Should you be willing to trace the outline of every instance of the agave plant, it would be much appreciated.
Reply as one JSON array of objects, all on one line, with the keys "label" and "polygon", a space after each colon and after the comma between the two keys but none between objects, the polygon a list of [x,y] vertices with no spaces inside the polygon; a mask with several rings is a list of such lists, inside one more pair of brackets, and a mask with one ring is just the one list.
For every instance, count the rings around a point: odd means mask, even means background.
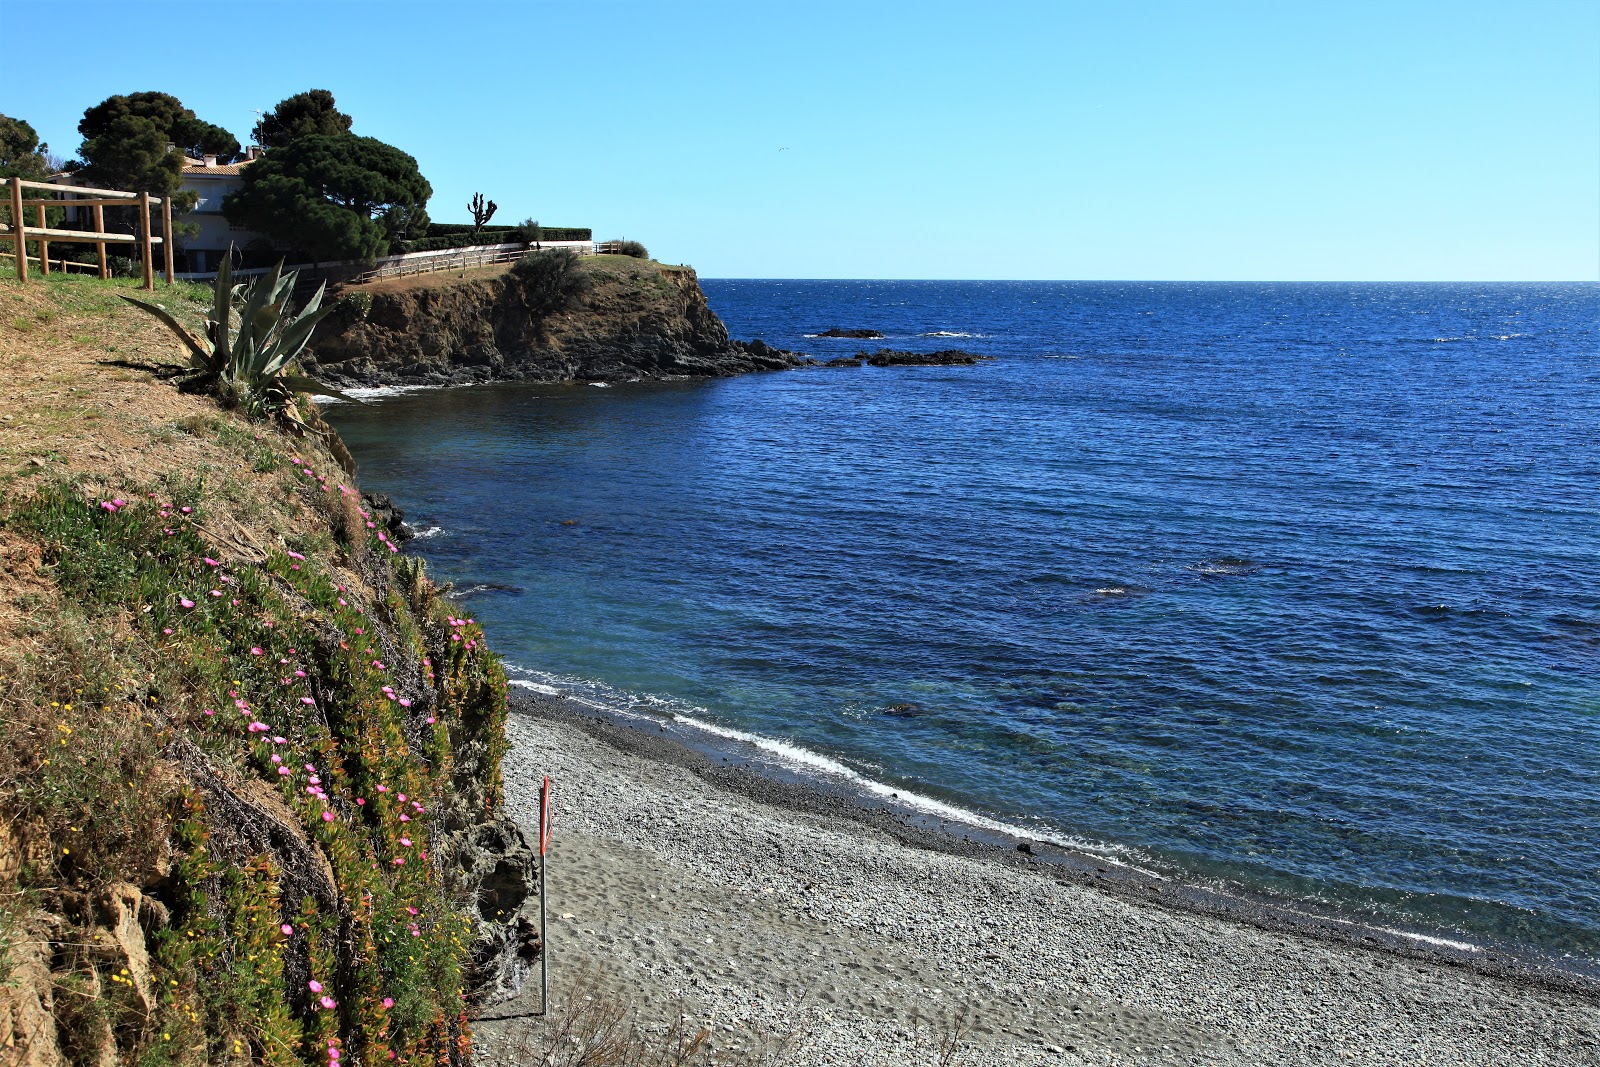
[{"label": "agave plant", "polygon": [[165,322],[189,348],[192,357],[180,381],[185,389],[213,392],[226,407],[239,407],[258,417],[278,415],[299,429],[305,429],[294,404],[295,393],[303,392],[354,399],[292,369],[319,321],[333,309],[321,306],[326,282],[303,308],[293,312],[288,303],[297,280],[297,272],[283,273],[283,262],[246,283],[233,284],[230,257],[224,257],[215,282],[213,308],[208,321],[208,340],[198,339],[162,306],[126,296],[122,298]]}]

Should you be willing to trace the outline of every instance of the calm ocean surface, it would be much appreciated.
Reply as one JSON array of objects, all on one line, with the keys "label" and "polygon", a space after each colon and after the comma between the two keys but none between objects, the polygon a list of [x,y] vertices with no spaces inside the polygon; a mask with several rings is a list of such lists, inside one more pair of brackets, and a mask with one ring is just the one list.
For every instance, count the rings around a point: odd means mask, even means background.
[{"label": "calm ocean surface", "polygon": [[[557,387],[504,386],[412,394],[331,413],[362,466],[363,485],[392,493],[427,536],[413,545],[470,595],[470,608],[523,679],[791,742],[883,781],[1050,835],[1112,847],[1141,862],[1427,929],[1532,943],[1582,965],[1600,956],[1600,292],[1596,284],[1285,284],[708,281],[703,287],[733,333],[828,358],[865,347],[964,348],[1000,358],[971,368],[809,369],[712,381]],[[883,343],[805,337],[829,326],[879,328]]]}]

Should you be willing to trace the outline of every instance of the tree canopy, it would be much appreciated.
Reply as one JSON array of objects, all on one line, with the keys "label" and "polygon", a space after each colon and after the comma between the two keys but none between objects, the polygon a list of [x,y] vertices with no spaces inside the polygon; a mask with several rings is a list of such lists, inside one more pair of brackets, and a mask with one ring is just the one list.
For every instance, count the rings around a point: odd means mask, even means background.
[{"label": "tree canopy", "polygon": [[335,136],[349,133],[353,119],[338,110],[332,93],[324,89],[313,89],[289,97],[281,101],[270,111],[264,114],[253,129],[253,135],[258,144],[266,148],[282,148],[297,138],[313,135]]},{"label": "tree canopy", "polygon": [[41,180],[50,172],[47,158],[48,146],[40,143],[37,133],[31,125],[25,121],[0,114],[0,178],[19,177],[26,179]]},{"label": "tree canopy", "polygon": [[390,239],[426,232],[426,205],[433,192],[412,156],[379,140],[347,134],[312,134],[299,137],[270,152],[243,170],[243,186],[224,200],[223,211],[230,221],[285,243],[315,259],[371,259],[386,253]]},{"label": "tree canopy", "polygon": [[[175,97],[160,92],[141,92],[125,95],[115,95],[88,109],[78,127],[85,140],[78,151],[85,164],[80,172],[91,184],[168,196],[176,194],[182,177],[182,153],[217,156],[220,162],[231,162],[239,156],[240,144],[225,128],[201,120]],[[182,212],[193,206],[193,197],[175,197],[175,208]],[[174,144],[181,152],[168,152],[167,144]]]}]

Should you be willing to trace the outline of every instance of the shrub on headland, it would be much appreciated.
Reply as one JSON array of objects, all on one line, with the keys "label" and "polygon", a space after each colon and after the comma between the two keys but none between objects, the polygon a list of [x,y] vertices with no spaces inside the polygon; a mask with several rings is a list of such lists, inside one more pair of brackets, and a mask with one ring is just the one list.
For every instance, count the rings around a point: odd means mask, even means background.
[{"label": "shrub on headland", "polygon": [[639,241],[623,239],[606,241],[599,246],[598,251],[603,254],[618,254],[643,259],[649,259],[650,255],[646,247]]},{"label": "shrub on headland", "polygon": [[581,267],[580,257],[570,249],[552,249],[527,255],[516,263],[508,273],[521,292],[525,307],[535,317],[571,310],[579,306],[592,287],[592,279]]}]

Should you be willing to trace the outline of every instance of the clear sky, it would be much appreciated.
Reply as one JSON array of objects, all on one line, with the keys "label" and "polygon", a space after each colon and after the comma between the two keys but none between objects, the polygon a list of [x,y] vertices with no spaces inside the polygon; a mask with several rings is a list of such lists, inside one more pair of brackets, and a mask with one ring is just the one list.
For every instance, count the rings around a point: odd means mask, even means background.
[{"label": "clear sky", "polygon": [[104,3],[0,0],[0,112],[29,120],[60,155],[74,154],[82,110],[114,93],[161,89],[247,142],[255,111],[311,87],[331,89],[356,129],[413,153],[436,191],[429,210],[436,221],[468,221],[467,202],[479,190],[501,205],[496,221],[592,226],[597,238],[638,238],[661,260],[692,263],[707,277],[1133,279],[1561,280],[1600,278],[1600,5],[1589,0],[1302,2],[916,0],[439,2],[363,0]]}]

